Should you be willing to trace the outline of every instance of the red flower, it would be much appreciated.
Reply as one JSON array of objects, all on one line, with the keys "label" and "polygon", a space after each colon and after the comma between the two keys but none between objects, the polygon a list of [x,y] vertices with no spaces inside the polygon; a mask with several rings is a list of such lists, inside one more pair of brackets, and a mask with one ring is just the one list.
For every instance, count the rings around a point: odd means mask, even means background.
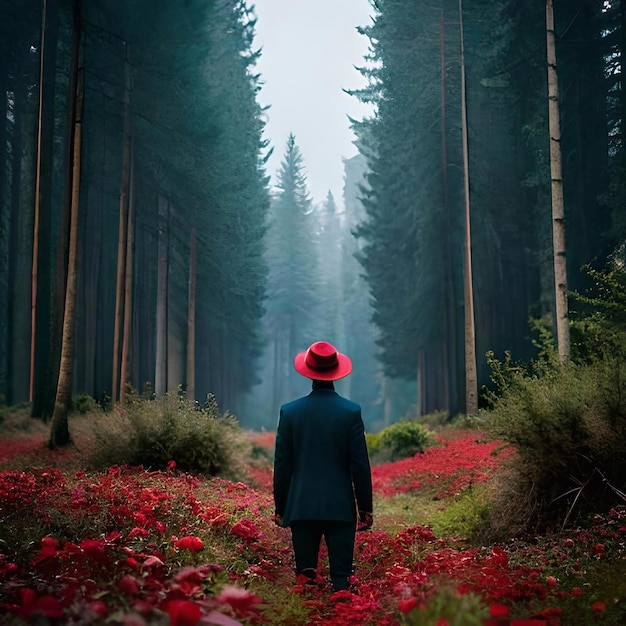
[{"label": "red flower", "polygon": [[509,610],[508,606],[499,604],[494,604],[489,607],[491,617],[504,617],[509,615]]},{"label": "red flower", "polygon": [[594,545],[594,554],[600,556],[603,554],[604,548],[604,544],[601,544],[599,543]]},{"label": "red flower", "polygon": [[33,565],[37,565],[37,564],[51,556],[55,555],[60,544],[59,541],[52,537],[44,537],[41,541],[41,549],[32,562]]},{"label": "red flower", "polygon": [[470,585],[466,583],[461,583],[457,586],[457,590],[460,595],[466,595],[471,589]]},{"label": "red flower", "polygon": [[436,626],[449,626],[447,619],[443,618],[438,618],[436,624]]},{"label": "red flower", "polygon": [[573,597],[577,597],[582,596],[582,589],[579,587],[574,587],[571,592],[571,594]]},{"label": "red flower", "polygon": [[600,601],[595,601],[591,606],[591,610],[595,612],[604,612],[606,609],[606,604]]},{"label": "red flower", "polygon": [[40,614],[47,617],[60,618],[63,614],[62,604],[55,598],[49,595],[41,596],[37,598],[35,591],[29,588],[20,589],[21,603],[18,614],[22,619],[28,619],[36,614]]},{"label": "red flower", "polygon": [[250,541],[254,541],[259,539],[261,535],[259,528],[251,520],[244,518],[231,527],[231,533]]},{"label": "red flower", "polygon": [[202,540],[198,537],[194,536],[186,536],[174,542],[177,549],[185,549],[191,552],[201,552],[204,548],[204,544]]},{"label": "red flower", "polygon": [[157,557],[153,555],[152,555],[148,557],[147,557],[144,562],[143,561],[142,567],[148,567],[155,566],[164,565],[163,561]]},{"label": "red flower", "polygon": [[120,579],[117,584],[118,588],[124,593],[131,595],[137,595],[140,591],[140,587],[138,581],[132,576],[127,574]]},{"label": "red flower", "polygon": [[557,579],[553,576],[547,576],[546,579],[546,584],[549,586],[547,587],[553,588],[557,586]]},{"label": "red flower", "polygon": [[398,603],[398,608],[403,614],[407,614],[411,611],[418,606],[418,600],[413,596],[404,600],[400,600]]},{"label": "red flower", "polygon": [[102,617],[106,617],[108,613],[108,608],[105,602],[101,600],[92,600],[89,604],[90,610],[95,614]]},{"label": "red flower", "polygon": [[235,614],[238,618],[251,616],[257,613],[256,607],[262,603],[262,599],[254,594],[244,589],[231,586],[225,586],[222,590],[219,595],[215,598],[217,602],[230,605]]},{"label": "red flower", "polygon": [[562,609],[554,607],[550,607],[543,609],[540,614],[543,617],[553,617],[562,615]]},{"label": "red flower", "polygon": [[192,601],[176,599],[172,599],[167,601],[160,606],[161,610],[169,615],[171,626],[195,626],[200,618],[202,614],[200,607]]}]

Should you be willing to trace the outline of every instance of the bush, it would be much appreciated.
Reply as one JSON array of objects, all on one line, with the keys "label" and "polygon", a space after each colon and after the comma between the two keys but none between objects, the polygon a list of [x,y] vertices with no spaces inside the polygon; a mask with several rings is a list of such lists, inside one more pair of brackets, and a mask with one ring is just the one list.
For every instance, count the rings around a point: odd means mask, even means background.
[{"label": "bush", "polygon": [[380,451],[388,451],[392,460],[412,456],[418,452],[423,452],[425,448],[433,444],[433,435],[426,427],[413,420],[401,420],[387,427],[380,432],[378,443]]},{"label": "bush", "polygon": [[377,456],[381,451],[381,447],[380,434],[376,433],[366,433],[365,436],[368,453],[371,458]]},{"label": "bush", "polygon": [[488,487],[484,484],[476,484],[463,492],[448,503],[445,508],[433,523],[433,532],[440,537],[447,536],[460,537],[473,542],[483,533],[491,507],[491,495]]},{"label": "bush", "polygon": [[94,398],[86,394],[77,394],[72,396],[71,400],[71,404],[70,408],[71,412],[77,412],[83,414],[94,412],[98,409],[98,404]]},{"label": "bush", "polygon": [[219,475],[226,478],[237,479],[245,476],[246,461],[250,456],[252,444],[250,439],[239,426],[235,417],[229,414],[221,415],[216,402],[212,395],[203,407],[197,407],[176,395],[168,395],[153,401],[137,399],[125,407],[123,412],[114,411],[104,415],[93,429],[98,445],[90,460],[90,465],[100,468],[115,465],[141,466],[151,469],[166,469],[172,460],[181,471],[196,472],[209,476]]},{"label": "bush", "polygon": [[488,427],[493,435],[512,444],[517,451],[499,492],[490,519],[491,529],[496,535],[540,532],[573,523],[577,517],[601,511],[619,501],[626,489],[626,377],[624,365],[610,358],[583,365],[569,364],[539,378],[518,376],[507,388],[493,410]]}]

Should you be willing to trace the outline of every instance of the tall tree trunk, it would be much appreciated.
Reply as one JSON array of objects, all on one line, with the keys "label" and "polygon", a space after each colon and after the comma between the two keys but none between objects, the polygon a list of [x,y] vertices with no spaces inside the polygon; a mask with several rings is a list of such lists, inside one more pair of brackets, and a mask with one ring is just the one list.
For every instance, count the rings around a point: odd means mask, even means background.
[{"label": "tall tree trunk", "polygon": [[442,320],[442,338],[441,345],[445,353],[445,357],[442,370],[443,380],[443,392],[444,404],[443,409],[448,412],[453,403],[450,396],[452,371],[455,371],[456,337],[454,317],[455,306],[451,236],[452,232],[447,171],[448,164],[447,147],[446,88],[445,29],[444,11],[442,9],[440,25],[440,62],[441,84],[441,157],[442,179],[442,201],[446,224],[444,250],[445,257],[444,261],[445,265],[444,272],[445,279],[444,286]]},{"label": "tall tree trunk", "polygon": [[43,115],[44,75],[45,55],[46,49],[45,44],[47,9],[47,0],[42,0],[42,10],[40,44],[38,106],[38,125],[36,159],[35,190],[35,197],[33,227],[33,245],[31,275],[31,336],[29,390],[29,401],[31,405],[31,412],[34,395],[35,375],[36,318],[38,272],[39,264],[38,260],[39,252],[39,227],[41,166]]},{"label": "tall tree trunk", "polygon": [[186,353],[186,393],[187,397],[191,402],[195,402],[195,319],[196,297],[196,231],[194,227],[191,233],[189,267],[188,292],[187,340]]},{"label": "tall tree trunk", "polygon": [[134,209],[134,163],[133,159],[132,142],[129,152],[130,165],[129,166],[129,188],[127,234],[126,241],[125,275],[124,300],[123,331],[120,376],[120,404],[124,406],[125,390],[128,367],[132,312],[134,254],[135,232]]},{"label": "tall tree trunk", "polygon": [[562,174],[558,79],[555,41],[553,1],[547,0],[546,7],[548,94],[550,145],[550,161],[551,181],[553,248],[555,292],[556,330],[559,359],[563,364],[570,360],[570,343],[568,305],[566,257],[563,188]]},{"label": "tall tree trunk", "polygon": [[[118,383],[120,356],[119,352],[121,331],[123,323],[125,279],[126,272],[125,263],[127,253],[128,197],[130,158],[130,108],[129,104],[131,77],[127,46],[125,45],[126,56],[125,61],[124,121],[123,153],[121,177],[119,212],[119,222],[116,293],[114,325],[111,402],[116,405],[118,398]],[[124,380],[121,380],[120,387],[124,386]]]},{"label": "tall tree trunk", "polygon": [[53,448],[69,444],[71,440],[68,425],[68,414],[71,400],[72,384],[72,371],[74,352],[74,330],[75,322],[77,251],[80,180],[82,113],[83,93],[82,76],[78,77],[76,100],[76,116],[74,127],[72,193],[67,280],[66,289],[61,357],[55,405],[52,420],[49,443],[49,447]]},{"label": "tall tree trunk", "polygon": [[8,159],[7,140],[7,111],[8,107],[6,73],[0,71],[0,109],[3,113],[3,118],[0,124],[0,163],[5,164],[0,169],[0,398],[5,401],[7,367],[6,358],[8,351],[8,307],[9,293],[8,289],[9,261],[11,219],[11,213],[8,201],[7,168]]},{"label": "tall tree trunk", "polygon": [[31,365],[30,388],[31,416],[50,418],[53,410],[56,382],[56,369],[54,365],[51,323],[52,279],[54,274],[52,250],[52,179],[54,160],[55,100],[56,67],[59,21],[57,0],[43,0],[42,23],[37,151],[35,181],[33,255],[31,333]]},{"label": "tall tree trunk", "polygon": [[[8,259],[8,270],[7,291],[9,295],[7,306],[6,402],[9,406],[27,400],[29,389],[23,389],[24,373],[30,362],[23,362],[21,358],[24,353],[22,349],[22,328],[24,316],[17,313],[27,304],[24,281],[20,279],[28,270],[25,265],[25,238],[28,216],[26,211],[20,211],[21,203],[21,180],[23,167],[24,131],[25,88],[18,84],[14,91],[13,114],[13,130],[11,142],[10,220],[9,218],[10,229]],[[30,234],[27,239],[30,243]]]},{"label": "tall tree trunk", "polygon": [[417,415],[422,416],[427,414],[426,394],[427,396],[426,387],[426,358],[423,350],[420,350],[418,354],[417,373],[418,373],[417,378]]},{"label": "tall tree trunk", "polygon": [[7,404],[16,404],[29,400],[29,382],[30,350],[31,317],[22,313],[27,310],[31,299],[31,282],[25,278],[31,276],[34,192],[35,141],[37,124],[36,111],[29,105],[28,88],[23,77],[27,75],[26,68],[20,66],[19,71],[24,73],[15,86],[13,109],[14,120],[11,147],[12,152],[11,207],[12,235],[10,257],[10,277],[9,292],[11,296],[9,304],[9,348],[7,380]]},{"label": "tall tree trunk", "polygon": [[67,131],[64,170],[64,192],[63,205],[56,243],[55,267],[53,297],[50,309],[50,339],[51,369],[49,373],[50,380],[49,384],[55,391],[58,383],[59,367],[61,356],[68,259],[68,238],[69,234],[73,187],[73,151],[77,100],[76,96],[78,84],[79,63],[81,39],[81,23],[80,0],[74,0],[73,9],[72,44],[70,63],[70,74],[67,92]]},{"label": "tall tree trunk", "polygon": [[391,424],[392,411],[393,405],[392,398],[392,394],[390,380],[387,376],[383,375],[381,390],[383,405],[383,429]]},{"label": "tall tree trunk", "polygon": [[156,344],[155,367],[155,392],[158,397],[166,394],[167,376],[167,325],[168,291],[168,218],[169,210],[167,198],[159,194],[158,221],[158,262],[156,317]]},{"label": "tall tree trunk", "polygon": [[478,413],[478,394],[477,371],[475,348],[475,332],[473,282],[472,275],[471,225],[470,212],[469,163],[467,115],[463,18],[462,0],[459,0],[460,51],[461,59],[461,102],[463,157],[465,211],[464,277],[465,332],[465,370],[466,398],[465,409],[466,415],[472,415]]}]

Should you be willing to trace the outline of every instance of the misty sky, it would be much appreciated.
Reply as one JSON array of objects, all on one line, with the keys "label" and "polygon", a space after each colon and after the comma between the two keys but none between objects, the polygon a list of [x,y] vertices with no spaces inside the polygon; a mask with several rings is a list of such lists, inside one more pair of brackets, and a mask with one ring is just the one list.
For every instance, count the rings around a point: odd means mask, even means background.
[{"label": "misty sky", "polygon": [[343,157],[355,156],[354,136],[349,127],[348,115],[359,120],[371,111],[355,98],[342,92],[342,88],[352,89],[362,87],[365,81],[354,66],[361,66],[368,47],[367,38],[356,33],[356,26],[370,24],[371,6],[367,0],[253,0],[257,18],[255,48],[262,47],[262,57],[256,65],[264,83],[259,98],[260,105],[270,105],[265,135],[274,148],[274,153],[268,164],[268,173],[273,177],[282,160],[288,135],[293,132],[302,153],[310,192],[315,202],[322,202],[330,189],[338,204],[342,204],[343,182]]}]

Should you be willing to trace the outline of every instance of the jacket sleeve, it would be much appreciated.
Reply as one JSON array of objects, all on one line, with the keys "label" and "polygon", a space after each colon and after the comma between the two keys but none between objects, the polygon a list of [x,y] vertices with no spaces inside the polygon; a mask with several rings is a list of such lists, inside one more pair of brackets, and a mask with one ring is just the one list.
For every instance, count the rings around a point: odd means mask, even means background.
[{"label": "jacket sleeve", "polygon": [[275,443],[274,461],[273,489],[275,508],[276,513],[282,517],[285,510],[293,469],[293,453],[289,423],[289,419],[284,415],[281,407]]},{"label": "jacket sleeve", "polygon": [[371,471],[365,436],[363,421],[359,410],[355,415],[351,426],[350,443],[350,461],[352,478],[357,506],[359,511],[373,512],[372,480]]}]

